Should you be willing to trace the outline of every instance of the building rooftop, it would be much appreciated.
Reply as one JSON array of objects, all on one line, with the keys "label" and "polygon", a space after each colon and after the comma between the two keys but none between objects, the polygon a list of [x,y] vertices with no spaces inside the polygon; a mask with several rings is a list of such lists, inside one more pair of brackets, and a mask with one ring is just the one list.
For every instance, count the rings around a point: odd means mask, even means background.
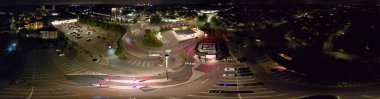
[{"label": "building rooftop", "polygon": [[185,35],[197,33],[190,29],[185,29],[183,30],[173,30],[177,33],[175,34],[181,35]]}]

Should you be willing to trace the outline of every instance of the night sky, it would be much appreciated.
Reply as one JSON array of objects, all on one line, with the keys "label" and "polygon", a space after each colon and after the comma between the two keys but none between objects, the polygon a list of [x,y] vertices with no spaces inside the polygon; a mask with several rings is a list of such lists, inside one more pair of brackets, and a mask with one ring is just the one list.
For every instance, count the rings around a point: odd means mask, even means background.
[{"label": "night sky", "polygon": [[365,4],[376,5],[380,4],[380,0],[0,0],[0,5],[39,5],[44,4],[48,5],[53,4],[101,4],[131,4],[142,3],[163,4],[197,4],[205,3],[226,2],[232,2],[246,4],[306,4],[337,4]]}]

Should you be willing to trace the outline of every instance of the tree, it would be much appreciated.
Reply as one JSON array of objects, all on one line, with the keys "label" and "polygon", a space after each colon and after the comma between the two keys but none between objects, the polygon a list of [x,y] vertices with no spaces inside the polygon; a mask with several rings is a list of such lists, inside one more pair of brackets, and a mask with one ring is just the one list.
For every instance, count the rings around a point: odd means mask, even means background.
[{"label": "tree", "polygon": [[205,22],[207,19],[207,15],[205,14],[200,15],[202,16],[198,16],[198,20]]},{"label": "tree", "polygon": [[160,16],[156,15],[152,15],[150,19],[150,23],[152,23],[156,24],[161,22],[161,20]]}]

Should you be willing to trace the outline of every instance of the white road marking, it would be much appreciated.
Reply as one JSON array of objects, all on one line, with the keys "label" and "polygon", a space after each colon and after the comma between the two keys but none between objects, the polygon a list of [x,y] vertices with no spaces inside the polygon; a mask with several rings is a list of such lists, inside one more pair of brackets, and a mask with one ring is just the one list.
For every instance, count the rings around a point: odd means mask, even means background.
[{"label": "white road marking", "polygon": [[138,61],[137,66],[139,66],[141,61]]},{"label": "white road marking", "polygon": [[206,80],[201,82],[202,84],[208,81],[210,79],[206,79]]},{"label": "white road marking", "polygon": [[[278,94],[280,95],[276,95],[264,96],[257,96],[243,97],[240,98],[249,98],[251,99],[256,98],[266,98],[277,97],[287,95],[289,94]],[[188,95],[186,96],[196,97],[211,98],[226,98],[230,99],[235,98],[239,98],[237,97],[229,97],[215,96],[206,96],[192,95]]]},{"label": "white road marking", "polygon": [[210,98],[224,98],[231,99],[236,97],[228,97],[214,96],[204,96],[192,95],[188,95],[186,96],[197,97]]},{"label": "white road marking", "polygon": [[130,64],[132,61],[133,60],[128,60],[127,64],[128,62]]},{"label": "white road marking", "polygon": [[218,71],[220,66],[218,64],[217,69]]},{"label": "white road marking", "polygon": [[134,65],[137,61],[138,60],[133,60],[132,64],[130,65]]},{"label": "white road marking", "polygon": [[[218,79],[221,81],[237,81],[234,79]],[[238,80],[240,81],[244,81],[242,82],[247,81],[255,81],[255,79],[244,79],[242,80]]]},{"label": "white road marking", "polygon": [[[308,97],[310,95],[304,95],[302,96],[290,98],[286,98],[289,99],[298,99]],[[376,99],[377,99],[377,98],[376,97]]]},{"label": "white road marking", "polygon": [[150,67],[150,62],[148,60],[148,67]]},{"label": "white road marking", "polygon": [[143,61],[142,67],[145,67],[145,62],[147,61]]},{"label": "white road marking", "polygon": [[128,83],[143,83],[158,82],[169,82],[173,80],[171,79],[167,80],[166,78],[163,79],[156,79],[144,80],[146,81],[142,80],[111,80],[111,82]]},{"label": "white road marking", "polygon": [[258,88],[256,89],[251,89],[255,91],[260,90],[264,90],[268,88]]},{"label": "white road marking", "polygon": [[249,94],[260,94],[271,93],[275,93],[277,91],[263,91],[265,92],[260,92],[248,93]]},{"label": "white road marking", "polygon": [[34,87],[32,87],[30,95],[26,98],[29,99],[32,97],[34,91]]}]

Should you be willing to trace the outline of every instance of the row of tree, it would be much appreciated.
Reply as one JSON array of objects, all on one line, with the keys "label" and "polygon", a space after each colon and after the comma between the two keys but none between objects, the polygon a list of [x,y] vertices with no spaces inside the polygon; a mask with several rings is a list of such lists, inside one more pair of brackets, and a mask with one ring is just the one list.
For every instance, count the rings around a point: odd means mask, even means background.
[{"label": "row of tree", "polygon": [[106,30],[110,30],[115,32],[122,33],[122,34],[126,32],[127,31],[125,27],[121,25],[108,23],[104,22],[105,21],[98,20],[95,18],[93,18],[85,16],[80,16],[78,21],[81,23],[86,24],[93,26],[99,27]]},{"label": "row of tree", "polygon": [[146,29],[145,32],[143,40],[143,44],[147,46],[154,47],[159,47],[163,46],[163,43],[159,40],[157,39],[157,35],[159,31],[149,30],[151,29]]}]

